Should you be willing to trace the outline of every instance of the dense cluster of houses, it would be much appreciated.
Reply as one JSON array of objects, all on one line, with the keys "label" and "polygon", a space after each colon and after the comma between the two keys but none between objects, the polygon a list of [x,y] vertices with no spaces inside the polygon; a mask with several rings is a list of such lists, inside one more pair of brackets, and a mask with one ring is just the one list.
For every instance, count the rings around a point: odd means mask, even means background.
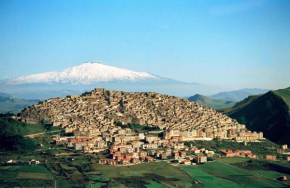
[{"label": "dense cluster of houses", "polygon": [[167,160],[169,159],[174,161],[174,162],[186,165],[189,165],[198,163],[198,164],[207,162],[207,156],[211,156],[215,153],[204,149],[199,149],[195,147],[183,147],[183,149],[175,149],[168,145],[164,147],[158,147],[155,149],[140,149],[142,148],[137,146],[135,147],[130,144],[126,145],[114,145],[110,151],[110,157],[101,159],[99,161],[100,164],[119,165],[135,164],[142,162],[151,162],[155,160]]},{"label": "dense cluster of houses", "polygon": [[[110,91],[103,89],[97,89],[85,93],[80,96],[68,96],[65,98],[55,98],[46,100],[26,108],[20,115],[19,119],[24,122],[33,123],[39,123],[48,122],[56,126],[64,127],[67,133],[72,132],[80,136],[101,135],[105,133],[110,134],[114,127],[114,122],[122,122],[122,124],[132,123],[149,126],[154,126],[166,131],[174,136],[180,137],[184,140],[204,140],[216,138],[221,139],[234,139],[237,141],[253,141],[263,138],[263,133],[259,133],[248,131],[244,125],[240,124],[235,120],[228,117],[212,109],[190,101],[173,96],[163,95],[153,92],[130,92]],[[177,131],[172,133],[171,130]]]},{"label": "dense cluster of houses", "polygon": [[[162,136],[150,134],[150,132],[135,133],[129,128],[122,128],[119,126],[115,126],[109,131],[101,133],[103,134],[92,135],[80,128],[73,131],[74,136],[64,137],[57,135],[52,136],[57,145],[64,145],[72,149],[84,152],[98,152],[106,150],[109,150],[110,158],[100,159],[99,164],[121,165],[134,164],[142,162],[150,162],[154,160],[165,160],[169,159],[178,161],[178,163],[188,165],[194,163],[203,163],[207,161],[207,157],[212,157],[215,153],[214,151],[210,151],[203,148],[199,148],[192,146],[189,147],[184,145],[184,141],[188,141],[188,138],[183,138],[184,132],[177,130],[166,130]],[[249,150],[234,150],[227,149],[221,151],[221,155],[225,157],[239,157],[256,158],[258,157]],[[277,160],[276,155],[267,154],[264,158],[267,160]],[[277,150],[281,149],[284,151],[289,148],[284,144]],[[290,162],[290,156],[287,156],[286,160]]]},{"label": "dense cluster of houses", "polygon": [[[19,117],[21,121],[29,123],[46,123],[63,127],[66,133],[72,133],[73,136],[66,137],[54,136],[55,144],[61,144],[73,149],[85,152],[97,152],[109,149],[112,157],[109,159],[102,159],[99,163],[106,164],[120,164],[137,163],[140,161],[145,161],[149,162],[155,159],[167,159],[172,158],[184,163],[184,160],[194,161],[198,163],[202,161],[206,161],[206,157],[213,154],[209,151],[203,151],[199,154],[198,148],[189,148],[184,146],[184,141],[205,140],[217,139],[219,140],[226,139],[235,140],[239,142],[249,142],[263,139],[263,133],[252,132],[247,130],[245,126],[230,118],[210,108],[205,107],[197,103],[191,102],[186,99],[150,92],[130,92],[110,91],[103,89],[96,89],[78,96],[68,96],[65,98],[55,98],[46,100],[31,106],[22,111]],[[119,122],[123,125],[130,123],[151,127],[158,127],[164,134],[162,138],[145,132],[137,133],[129,128],[123,128],[115,123]],[[198,152],[192,156],[184,154],[188,151],[193,152]],[[252,156],[247,153],[246,156]]]},{"label": "dense cluster of houses", "polygon": [[97,152],[106,150],[110,150],[110,157],[105,159],[100,159],[99,163],[102,164],[120,165],[135,164],[143,161],[148,162],[159,159],[163,160],[170,159],[178,160],[178,163],[187,164],[194,162],[197,163],[203,163],[207,161],[207,157],[212,156],[215,152],[206,150],[203,148],[199,149],[195,147],[189,147],[185,146],[183,140],[178,137],[174,136],[163,138],[156,135],[153,135],[141,133],[133,133],[130,128],[123,129],[116,125],[111,131],[110,134],[105,133],[97,136],[90,136],[84,135],[80,137],[76,130],[75,133],[79,136],[62,137],[59,135],[53,135],[52,137],[57,145],[64,145],[71,149],[78,150],[85,152]]},{"label": "dense cluster of houses", "polygon": [[[203,163],[207,162],[207,157],[212,157],[215,153],[214,151],[210,151],[203,148],[199,148],[192,146],[189,147],[184,145],[184,141],[189,139],[184,139],[182,131],[176,130],[169,130],[165,131],[163,136],[153,135],[147,132],[135,133],[129,128],[122,128],[119,126],[114,126],[110,131],[102,134],[93,136],[89,134],[82,134],[77,130],[74,131],[75,136],[65,137],[61,137],[58,135],[52,135],[57,144],[63,144],[72,149],[87,152],[97,152],[107,150],[109,150],[110,155],[108,158],[100,159],[99,164],[120,165],[136,164],[142,162],[150,162],[154,160],[166,160],[168,159],[177,161],[177,163],[187,165],[198,163]],[[258,157],[249,150],[237,150],[233,151],[228,149],[221,151],[221,155],[225,157],[239,157],[256,158]],[[276,160],[276,155],[265,155],[265,160]],[[280,146],[285,150],[287,149],[287,145]],[[289,162],[290,157],[286,158]]]}]

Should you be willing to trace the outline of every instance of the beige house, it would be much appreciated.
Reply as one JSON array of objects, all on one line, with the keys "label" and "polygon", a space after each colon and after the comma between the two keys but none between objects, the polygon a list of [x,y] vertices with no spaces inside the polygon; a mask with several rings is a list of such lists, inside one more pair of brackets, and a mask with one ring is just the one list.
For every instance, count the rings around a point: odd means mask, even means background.
[{"label": "beige house", "polygon": [[199,164],[204,163],[208,162],[207,161],[207,157],[203,155],[199,155],[195,158],[195,162]]},{"label": "beige house", "polygon": [[276,155],[265,155],[265,159],[268,160],[276,160],[277,156],[276,158]]}]

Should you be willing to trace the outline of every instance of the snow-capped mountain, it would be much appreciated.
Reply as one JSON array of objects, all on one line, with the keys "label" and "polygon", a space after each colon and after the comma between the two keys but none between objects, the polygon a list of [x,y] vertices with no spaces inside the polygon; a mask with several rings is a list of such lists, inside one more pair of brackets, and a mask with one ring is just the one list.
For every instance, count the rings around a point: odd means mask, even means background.
[{"label": "snow-capped mountain", "polygon": [[31,84],[40,83],[44,83],[48,84],[59,83],[82,84],[86,85],[100,82],[123,81],[133,81],[131,82],[150,80],[159,80],[163,78],[144,72],[137,72],[125,69],[115,67],[106,65],[99,63],[95,63],[87,62],[89,63],[84,63],[78,66],[67,68],[61,71],[48,72],[44,73],[25,76],[4,80],[1,82],[10,85]]},{"label": "snow-capped mountain", "polygon": [[152,91],[164,94],[179,96],[184,96],[199,93],[206,95],[213,94],[221,91],[221,89],[195,83],[189,83],[161,77],[145,72],[138,72],[97,63],[83,63],[81,65],[64,69],[60,71],[49,72],[19,77],[0,81],[0,92],[12,94],[20,98],[29,99],[38,99],[43,100],[54,97],[63,97],[70,95],[80,94],[86,91],[89,91],[95,88],[105,88],[111,90],[115,90],[131,92],[143,92]]}]

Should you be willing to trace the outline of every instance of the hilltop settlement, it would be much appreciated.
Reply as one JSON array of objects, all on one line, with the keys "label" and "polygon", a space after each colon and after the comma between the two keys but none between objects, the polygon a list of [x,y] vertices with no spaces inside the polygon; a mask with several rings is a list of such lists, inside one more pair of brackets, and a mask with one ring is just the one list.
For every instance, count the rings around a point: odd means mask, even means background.
[{"label": "hilltop settlement", "polygon": [[[188,164],[192,161],[199,163],[206,162],[208,156],[212,156],[215,152],[192,146],[188,147],[183,144],[187,141],[202,140],[223,139],[241,142],[253,142],[263,138],[263,133],[252,132],[246,129],[245,125],[240,124],[235,120],[228,117],[210,108],[205,107],[197,103],[190,102],[186,99],[150,92],[131,92],[110,91],[103,89],[96,89],[78,96],[68,96],[65,98],[54,98],[43,101],[24,109],[18,118],[23,122],[37,124],[48,124],[63,127],[70,136],[66,136],[54,135],[53,139],[55,140],[56,144],[63,144],[75,150],[80,150],[84,152],[98,152],[106,150],[110,150],[111,158],[100,159],[99,163],[104,164],[122,164],[137,163],[141,161],[153,162],[153,158],[160,159],[166,159],[171,158],[178,159],[180,163]],[[251,151],[224,151],[225,155],[245,156],[255,158]],[[197,155],[190,156],[189,160],[184,160],[189,150]]]}]

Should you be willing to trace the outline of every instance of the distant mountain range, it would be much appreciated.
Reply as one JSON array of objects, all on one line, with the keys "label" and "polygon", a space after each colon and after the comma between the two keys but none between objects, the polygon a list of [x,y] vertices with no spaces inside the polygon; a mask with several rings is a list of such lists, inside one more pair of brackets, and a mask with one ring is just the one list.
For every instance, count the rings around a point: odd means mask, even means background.
[{"label": "distant mountain range", "polygon": [[238,103],[233,107],[228,109],[218,110],[221,112],[233,118],[238,120],[239,123],[246,125],[248,129],[255,131],[261,131],[265,134],[263,135],[270,140],[279,144],[286,144],[290,145],[290,88],[285,88],[287,89],[282,89],[268,92],[262,95],[251,96],[242,101]]},{"label": "distant mountain range", "polygon": [[219,99],[213,99],[209,97],[198,94],[195,95],[188,98],[189,101],[196,102],[205,106],[215,109],[228,108],[232,107],[237,103],[232,101],[227,101]]},{"label": "distant mountain range", "polygon": [[198,103],[214,109],[218,109],[227,108],[233,107],[238,101],[241,101],[252,95],[263,94],[270,90],[263,89],[251,88],[250,89],[246,88],[242,89],[233,91],[221,92],[211,96],[206,96],[198,94],[195,95],[188,98],[189,101],[197,102]]},{"label": "distant mountain range", "polygon": [[233,91],[221,92],[211,96],[210,97],[214,99],[219,99],[227,101],[239,101],[243,100],[248,97],[248,96],[253,95],[263,94],[269,91],[270,90],[265,89],[249,88],[251,89],[246,88],[244,89],[242,89]]},{"label": "distant mountain range", "polygon": [[40,101],[38,100],[28,100],[16,98],[15,96],[3,93],[0,93],[0,113],[16,113],[22,112],[20,111],[27,107],[37,103]]},{"label": "distant mountain range", "polygon": [[74,91],[70,94],[77,94],[97,88],[104,88],[113,90],[137,92],[152,91],[170,95],[181,96],[188,95],[192,93],[200,93],[208,95],[222,91],[220,88],[208,86],[196,83],[190,83],[174,80],[169,78],[165,78],[145,72],[138,72],[97,63],[88,63],[84,63],[78,66],[67,68],[63,70],[43,73],[2,80],[0,82],[0,92],[13,94],[20,98],[31,99],[45,99],[55,97],[63,97],[63,91]]}]

